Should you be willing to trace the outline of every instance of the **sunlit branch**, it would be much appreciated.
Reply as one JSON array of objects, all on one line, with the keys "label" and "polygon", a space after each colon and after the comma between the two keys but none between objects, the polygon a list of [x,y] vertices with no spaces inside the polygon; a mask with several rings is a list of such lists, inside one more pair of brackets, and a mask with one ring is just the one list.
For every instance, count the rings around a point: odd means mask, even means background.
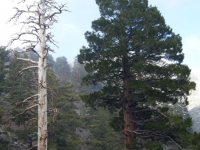
[{"label": "sunlit branch", "polygon": [[24,68],[16,74],[16,76],[20,75],[23,71],[35,68],[38,68],[38,66],[30,66],[25,68]]},{"label": "sunlit branch", "polygon": [[16,59],[19,60],[32,63],[34,64],[38,64],[39,63],[30,59],[18,58]]}]

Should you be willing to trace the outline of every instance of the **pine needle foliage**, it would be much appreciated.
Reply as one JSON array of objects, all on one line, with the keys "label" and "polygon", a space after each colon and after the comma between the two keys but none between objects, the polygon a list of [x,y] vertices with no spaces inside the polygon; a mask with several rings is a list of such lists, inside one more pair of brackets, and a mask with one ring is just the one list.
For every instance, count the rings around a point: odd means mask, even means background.
[{"label": "pine needle foliage", "polygon": [[[99,8],[101,17],[91,23],[93,31],[86,31],[85,36],[88,43],[88,47],[83,46],[78,57],[79,63],[84,64],[88,75],[83,78],[83,83],[88,85],[100,82],[105,86],[100,91],[96,91],[89,94],[82,95],[82,99],[87,103],[92,106],[96,105],[106,107],[111,111],[120,111],[119,115],[118,124],[113,122],[113,125],[119,126],[123,129],[124,137],[125,150],[136,149],[140,147],[151,149],[159,149],[162,144],[167,142],[172,143],[181,149],[182,146],[187,148],[186,140],[182,140],[182,135],[187,134],[187,129],[191,124],[191,119],[184,119],[178,116],[174,116],[171,112],[164,108],[164,104],[175,104],[178,102],[188,105],[187,97],[191,90],[195,89],[195,83],[190,81],[190,70],[187,66],[182,64],[184,57],[182,50],[182,44],[180,35],[174,33],[170,27],[165,22],[164,18],[156,7],[152,7],[148,5],[148,0],[95,0]],[[138,144],[131,144],[136,142]]]}]

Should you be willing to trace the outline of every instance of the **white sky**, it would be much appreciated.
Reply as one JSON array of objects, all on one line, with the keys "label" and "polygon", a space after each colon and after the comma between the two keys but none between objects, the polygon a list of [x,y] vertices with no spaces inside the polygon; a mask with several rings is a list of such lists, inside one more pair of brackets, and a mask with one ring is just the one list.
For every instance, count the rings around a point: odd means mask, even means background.
[{"label": "white sky", "polygon": [[[200,20],[199,16],[200,12],[199,5],[200,7],[200,0],[148,0],[150,5],[157,6],[161,13],[165,17],[166,22],[173,30],[176,34],[180,34],[182,38],[183,46],[183,51],[185,54],[185,59],[183,63],[188,65],[192,70],[196,74],[200,72]],[[99,11],[97,6],[94,0],[56,0],[60,2],[67,3],[68,9],[72,12],[66,12],[59,16],[59,23],[54,26],[53,32],[55,36],[55,40],[59,43],[59,49],[55,49],[56,53],[52,55],[55,57],[65,56],[68,60],[72,62],[75,56],[79,53],[79,49],[84,45],[87,45],[86,40],[85,42],[84,34],[87,30],[91,30],[91,22],[99,17]],[[6,45],[11,38],[11,34],[13,34],[20,30],[18,26],[13,26],[12,23],[6,24],[8,20],[14,13],[13,7],[16,6],[16,3],[11,3],[12,0],[4,0],[0,6],[0,45]],[[14,47],[21,45],[14,44]]]}]

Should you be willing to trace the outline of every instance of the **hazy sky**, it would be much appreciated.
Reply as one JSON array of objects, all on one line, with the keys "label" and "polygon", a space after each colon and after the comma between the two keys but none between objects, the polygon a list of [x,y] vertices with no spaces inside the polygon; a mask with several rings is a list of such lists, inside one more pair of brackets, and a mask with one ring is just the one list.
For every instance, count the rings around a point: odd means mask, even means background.
[{"label": "hazy sky", "polygon": [[[149,4],[153,6],[157,6],[161,13],[164,17],[166,21],[166,24],[170,26],[176,34],[180,34],[182,38],[183,44],[183,51],[185,54],[185,58],[184,63],[190,66],[192,69],[199,70],[200,60],[200,17],[199,19],[200,11],[199,7],[200,5],[200,0],[149,0]],[[91,22],[99,17],[99,11],[97,6],[94,0],[57,0],[60,2],[67,3],[67,6],[70,12],[66,12],[59,16],[59,23],[54,26],[53,32],[56,40],[59,44],[59,49],[55,48],[56,53],[52,55],[56,56],[54,57],[65,56],[69,61],[73,61],[75,56],[79,53],[79,49],[84,45],[87,45],[84,36],[85,31],[91,30]],[[5,45],[9,40],[11,35],[19,31],[18,27],[13,25],[12,23],[6,24],[6,21],[14,14],[14,10],[12,8],[17,5],[11,2],[11,0],[6,0],[0,6],[0,34],[1,32],[0,40],[0,45]],[[20,46],[16,42],[13,46]]]}]

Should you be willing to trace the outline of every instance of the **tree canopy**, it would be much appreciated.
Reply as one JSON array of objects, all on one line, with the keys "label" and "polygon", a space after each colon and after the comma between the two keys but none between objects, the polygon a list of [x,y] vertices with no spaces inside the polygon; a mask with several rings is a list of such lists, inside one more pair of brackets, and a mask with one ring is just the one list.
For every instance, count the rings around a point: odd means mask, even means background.
[{"label": "tree canopy", "polygon": [[10,51],[6,51],[5,48],[6,47],[1,46],[0,49],[0,94],[3,90],[3,84],[5,81],[5,76],[7,72],[8,65],[5,64],[8,63],[9,57],[9,55]]},{"label": "tree canopy", "polygon": [[[153,149],[159,148],[163,141],[172,143],[179,147],[188,145],[180,140],[180,136],[187,131],[187,128],[191,126],[191,119],[189,118],[184,120],[180,117],[173,115],[165,104],[173,104],[180,102],[186,105],[188,104],[187,97],[190,93],[190,90],[195,89],[195,83],[190,81],[190,69],[185,65],[181,64],[184,58],[182,51],[182,44],[180,35],[174,33],[170,27],[166,25],[165,20],[156,7],[148,6],[148,0],[96,0],[101,16],[100,18],[92,22],[92,27],[93,31],[86,31],[85,36],[88,43],[88,47],[83,46],[78,57],[79,63],[84,64],[88,75],[82,79],[85,84],[95,84],[99,82],[103,83],[103,88],[99,91],[81,96],[87,103],[93,106],[98,105],[98,106],[107,107],[112,111],[119,111],[119,118],[115,118],[112,124],[117,128],[123,128],[125,137],[125,150],[136,149],[142,146],[153,147]],[[154,143],[150,142],[147,139],[154,141]]]}]

